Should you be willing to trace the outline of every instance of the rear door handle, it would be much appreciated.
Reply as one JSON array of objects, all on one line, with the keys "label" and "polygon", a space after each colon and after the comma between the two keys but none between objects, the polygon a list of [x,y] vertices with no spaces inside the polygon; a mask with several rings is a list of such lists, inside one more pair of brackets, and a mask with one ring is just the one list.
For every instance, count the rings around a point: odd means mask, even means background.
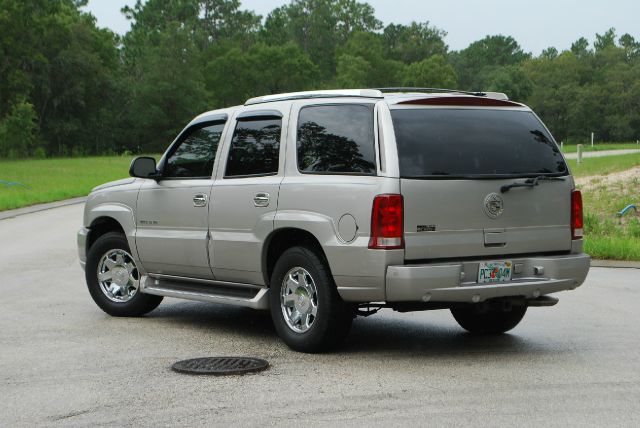
[{"label": "rear door handle", "polygon": [[207,195],[203,194],[195,194],[193,198],[193,203],[194,207],[205,207],[207,204]]},{"label": "rear door handle", "polygon": [[270,199],[270,195],[267,193],[256,193],[253,199],[253,202],[255,207],[266,207],[269,205]]}]

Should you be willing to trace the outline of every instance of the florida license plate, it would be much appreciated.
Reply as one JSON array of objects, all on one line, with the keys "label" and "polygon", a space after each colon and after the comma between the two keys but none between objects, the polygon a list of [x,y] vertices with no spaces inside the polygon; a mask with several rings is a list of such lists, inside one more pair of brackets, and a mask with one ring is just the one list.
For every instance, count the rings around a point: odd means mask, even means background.
[{"label": "florida license plate", "polygon": [[510,281],[512,277],[512,261],[491,261],[489,262],[482,262],[479,264],[478,277],[478,283],[497,283]]}]

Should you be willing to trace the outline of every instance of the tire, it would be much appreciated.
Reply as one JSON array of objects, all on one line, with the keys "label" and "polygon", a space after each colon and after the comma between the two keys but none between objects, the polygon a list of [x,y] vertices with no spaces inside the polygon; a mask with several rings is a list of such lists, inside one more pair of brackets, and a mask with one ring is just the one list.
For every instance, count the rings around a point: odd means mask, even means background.
[{"label": "tire", "polygon": [[504,333],[512,329],[518,325],[525,315],[527,308],[526,306],[511,306],[508,310],[504,310],[500,307],[493,307],[485,305],[468,306],[451,308],[451,313],[459,325],[470,333],[480,335],[495,335]]},{"label": "tire", "polygon": [[[140,293],[139,282],[140,276],[135,261],[130,254],[128,242],[123,234],[115,232],[109,232],[98,238],[88,251],[85,272],[88,289],[95,303],[105,312],[110,315],[120,317],[134,317],[141,316],[155,309],[161,302],[163,297]],[[100,272],[104,273],[99,279]]]},{"label": "tire", "polygon": [[313,353],[331,350],[343,342],[349,331],[355,312],[355,305],[343,302],[338,294],[335,284],[324,259],[310,248],[300,246],[288,249],[282,254],[276,263],[271,279],[270,300],[271,316],[278,335],[291,349],[302,352]]}]

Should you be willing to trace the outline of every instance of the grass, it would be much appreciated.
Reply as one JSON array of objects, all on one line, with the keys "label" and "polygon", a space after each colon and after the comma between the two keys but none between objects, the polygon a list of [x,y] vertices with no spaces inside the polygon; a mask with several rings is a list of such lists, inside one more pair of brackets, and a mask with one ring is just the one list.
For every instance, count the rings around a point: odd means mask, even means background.
[{"label": "grass", "polygon": [[0,211],[75,197],[87,195],[93,187],[109,181],[128,177],[128,170],[132,157],[127,156],[119,157],[108,157],[72,158],[32,160],[0,160],[0,180],[21,183],[29,187],[15,186],[8,187],[0,184]]},{"label": "grass", "polygon": [[621,217],[616,214],[628,205],[633,203],[640,207],[640,177],[635,177],[625,181],[620,181],[610,184],[599,184],[583,189],[585,245],[585,252],[598,259],[631,260],[640,261],[640,212],[631,210]]},{"label": "grass", "polygon": [[[6,161],[0,160],[0,180],[22,183],[28,187],[15,186],[11,187],[0,186],[0,211],[10,209],[86,195],[94,187],[105,182],[127,177],[130,163],[132,157],[115,157],[104,157]],[[609,185],[598,184],[582,191],[585,209],[585,251],[595,258],[622,260],[640,260],[640,213],[632,211],[620,218],[615,214],[630,203],[640,204],[640,178],[636,177],[625,182],[617,182]],[[640,164],[640,154],[584,159],[583,164],[577,165],[575,160],[568,160],[575,177],[603,175],[629,169]]]},{"label": "grass", "polygon": [[[625,149],[640,149],[640,145],[636,143],[596,143],[592,148],[589,142],[585,144],[583,144],[583,152],[590,151],[620,150]],[[577,144],[570,144],[572,145],[565,144],[562,149],[562,153],[573,153],[577,152]]]},{"label": "grass", "polygon": [[576,160],[569,159],[568,162],[574,176],[579,177],[599,175],[605,175],[614,172],[624,171],[640,164],[640,153],[633,153],[635,154],[610,156],[595,158],[584,158],[582,164],[577,164]]}]

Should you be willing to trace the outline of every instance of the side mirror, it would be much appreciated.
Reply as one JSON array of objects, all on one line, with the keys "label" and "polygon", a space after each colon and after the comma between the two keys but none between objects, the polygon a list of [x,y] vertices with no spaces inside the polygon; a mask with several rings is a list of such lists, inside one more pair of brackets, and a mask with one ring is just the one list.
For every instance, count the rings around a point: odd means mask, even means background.
[{"label": "side mirror", "polygon": [[145,157],[143,156],[134,158],[131,164],[129,172],[130,176],[134,177],[143,178],[150,178],[155,179],[159,177],[157,173],[156,166],[156,162],[154,158],[150,157]]}]

